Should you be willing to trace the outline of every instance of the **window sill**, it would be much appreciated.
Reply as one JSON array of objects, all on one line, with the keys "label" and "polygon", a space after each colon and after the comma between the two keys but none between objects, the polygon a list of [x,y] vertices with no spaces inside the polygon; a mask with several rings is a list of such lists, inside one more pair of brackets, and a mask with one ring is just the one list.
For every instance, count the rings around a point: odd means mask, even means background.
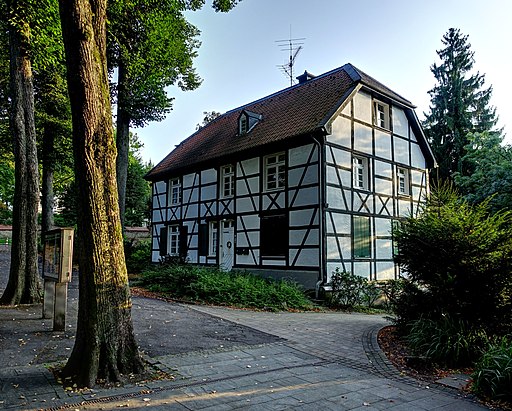
[{"label": "window sill", "polygon": [[286,188],[284,187],[278,187],[280,188],[275,188],[271,189],[265,188],[264,193],[271,192],[285,191]]}]

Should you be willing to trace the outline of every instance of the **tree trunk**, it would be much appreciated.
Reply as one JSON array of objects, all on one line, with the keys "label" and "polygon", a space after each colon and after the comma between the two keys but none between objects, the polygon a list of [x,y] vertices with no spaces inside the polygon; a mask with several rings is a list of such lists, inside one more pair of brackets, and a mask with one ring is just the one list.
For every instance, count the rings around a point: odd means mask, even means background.
[{"label": "tree trunk", "polygon": [[42,233],[43,237],[48,230],[54,229],[54,198],[53,185],[55,161],[54,160],[54,135],[48,124],[44,127],[42,154],[42,167],[43,171],[42,182],[42,214],[41,223]]},{"label": "tree trunk", "polygon": [[[30,30],[28,23],[17,21],[9,26],[11,103],[10,122],[14,140],[15,170],[15,188],[13,210],[13,242],[11,250],[11,263],[8,284],[0,300],[0,304],[13,305],[22,303],[29,304],[39,302],[41,298],[41,288],[38,270],[37,231],[37,215],[39,200],[39,180],[34,113],[34,99],[31,64],[29,53]],[[8,4],[12,15],[17,9],[17,1],[14,0]]]},{"label": "tree trunk", "polygon": [[126,68],[121,60],[118,67],[118,90],[117,107],[116,142],[117,151],[116,166],[120,213],[123,231],[124,233],[125,221],[126,199],[126,189],[128,168],[129,146],[129,131],[130,117],[126,109],[127,97],[126,89],[127,75]]},{"label": "tree trunk", "polygon": [[79,218],[78,222],[79,288],[79,306],[76,341],[70,357],[63,371],[63,377],[69,377],[80,386],[92,387],[99,378],[109,381],[119,381],[121,374],[138,373],[143,370],[143,364],[138,352],[131,319],[131,300],[125,263],[119,211],[115,169],[116,151],[112,125],[106,56],[106,0],[59,0],[62,28],[66,54],[68,85],[71,104],[73,125],[73,145],[75,164],[75,179],[78,184]]}]

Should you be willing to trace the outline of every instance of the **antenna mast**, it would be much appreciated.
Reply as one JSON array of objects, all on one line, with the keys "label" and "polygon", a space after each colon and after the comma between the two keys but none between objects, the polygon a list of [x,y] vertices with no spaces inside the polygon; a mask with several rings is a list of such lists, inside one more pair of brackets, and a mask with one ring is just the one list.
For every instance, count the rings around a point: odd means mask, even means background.
[{"label": "antenna mast", "polygon": [[282,71],[290,80],[290,86],[293,86],[294,77],[293,72],[294,63],[297,56],[303,47],[305,38],[292,38],[291,33],[291,25],[290,28],[290,35],[289,39],[277,40],[278,46],[281,47],[281,51],[289,51],[289,61],[286,63],[278,66]]}]

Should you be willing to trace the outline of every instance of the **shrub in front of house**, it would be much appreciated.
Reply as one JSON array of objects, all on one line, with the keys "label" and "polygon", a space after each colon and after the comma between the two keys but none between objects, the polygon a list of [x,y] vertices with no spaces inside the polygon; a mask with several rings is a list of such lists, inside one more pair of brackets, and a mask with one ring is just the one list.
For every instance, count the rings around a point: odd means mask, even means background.
[{"label": "shrub in front of house", "polygon": [[477,363],[473,375],[473,391],[479,395],[491,398],[497,400],[512,401],[512,337],[504,337],[489,345],[488,349]]},{"label": "shrub in front of house", "polygon": [[504,335],[512,331],[512,229],[512,213],[505,211],[491,214],[488,201],[478,205],[471,205],[461,200],[451,188],[444,187],[434,190],[421,215],[416,218],[407,218],[392,232],[398,246],[397,261],[407,276],[407,289],[402,290],[397,304],[396,319],[398,325],[406,329],[409,323],[421,319],[428,319],[442,323],[445,316],[465,324],[472,330],[485,330],[488,335]]},{"label": "shrub in front of house", "polygon": [[332,274],[330,283],[331,287],[331,293],[329,301],[330,305],[337,308],[350,309],[354,309],[361,306],[369,308],[373,307],[376,301],[381,294],[379,287],[373,282],[369,281],[365,278],[337,268]]},{"label": "shrub in front of house", "polygon": [[163,293],[173,298],[184,299],[222,305],[274,310],[296,309],[303,310],[312,309],[312,302],[307,299],[302,289],[298,284],[283,280],[278,281],[264,278],[245,272],[226,272],[214,267],[203,267],[186,264],[164,264],[144,271],[136,283],[152,291]]}]

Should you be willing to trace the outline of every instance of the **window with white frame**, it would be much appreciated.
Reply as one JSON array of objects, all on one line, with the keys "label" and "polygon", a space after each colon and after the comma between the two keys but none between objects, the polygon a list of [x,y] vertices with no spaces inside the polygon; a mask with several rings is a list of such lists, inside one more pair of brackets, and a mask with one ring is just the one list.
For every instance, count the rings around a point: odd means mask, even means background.
[{"label": "window with white frame", "polygon": [[214,221],[212,221],[211,223],[210,221],[209,232],[209,248],[208,255],[211,256],[215,256],[217,255],[218,243],[218,222]]},{"label": "window with white frame", "polygon": [[399,195],[408,195],[410,194],[409,189],[409,173],[407,169],[399,167],[397,167],[397,191]]},{"label": "window with white frame", "polygon": [[353,187],[357,189],[368,190],[369,188],[369,177],[368,158],[364,157],[354,156],[353,159]]},{"label": "window with white frame", "polygon": [[286,184],[286,174],[285,153],[279,153],[265,157],[264,161],[265,173],[265,190],[270,191],[284,188]]},{"label": "window with white frame", "polygon": [[182,195],[181,184],[179,177],[174,179],[169,180],[169,201],[170,205],[174,205],[181,204],[182,199]]},{"label": "window with white frame", "polygon": [[234,165],[226,165],[221,168],[221,196],[224,198],[231,197],[234,195],[235,185],[235,180]]},{"label": "window with white frame", "polygon": [[180,255],[179,254],[180,232],[179,226],[177,225],[172,225],[168,227],[168,251],[169,255],[174,256]]},{"label": "window with white frame", "polygon": [[373,103],[374,113],[374,125],[378,126],[378,127],[386,129],[390,129],[390,122],[389,105],[379,101],[375,100]]}]

